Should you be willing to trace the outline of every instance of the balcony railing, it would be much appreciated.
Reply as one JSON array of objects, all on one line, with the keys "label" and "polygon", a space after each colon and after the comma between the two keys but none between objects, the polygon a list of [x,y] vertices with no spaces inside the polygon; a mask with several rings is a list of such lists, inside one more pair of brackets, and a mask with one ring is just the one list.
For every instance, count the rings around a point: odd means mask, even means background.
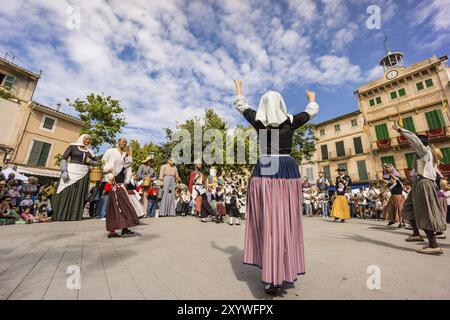
[{"label": "balcony railing", "polygon": [[344,150],[344,154],[338,154],[337,151],[329,152],[328,159],[329,160],[345,159],[353,156],[354,154],[353,150],[351,148],[347,148]]},{"label": "balcony railing", "polygon": [[386,148],[390,147],[391,145],[391,140],[389,137],[388,139],[378,140],[377,142],[377,146],[379,149]]},{"label": "balcony railing", "polygon": [[446,137],[446,128],[438,128],[434,129],[431,129],[427,131],[426,130],[426,134],[430,140],[438,140],[442,138]]}]

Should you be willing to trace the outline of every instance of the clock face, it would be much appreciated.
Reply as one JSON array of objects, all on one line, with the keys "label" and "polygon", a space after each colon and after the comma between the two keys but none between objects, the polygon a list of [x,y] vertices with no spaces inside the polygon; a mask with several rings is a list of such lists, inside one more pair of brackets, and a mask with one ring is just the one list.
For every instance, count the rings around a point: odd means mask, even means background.
[{"label": "clock face", "polygon": [[388,72],[386,76],[387,78],[387,79],[391,80],[396,78],[398,75],[398,71],[396,70],[392,70]]}]

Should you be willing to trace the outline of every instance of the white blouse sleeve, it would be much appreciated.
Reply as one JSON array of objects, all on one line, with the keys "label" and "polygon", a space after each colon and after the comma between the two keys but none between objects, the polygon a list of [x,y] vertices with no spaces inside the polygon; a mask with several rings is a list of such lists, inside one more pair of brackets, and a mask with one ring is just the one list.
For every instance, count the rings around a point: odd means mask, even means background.
[{"label": "white blouse sleeve", "polygon": [[309,114],[311,120],[312,119],[317,115],[317,114],[319,110],[319,105],[315,102],[310,102],[306,107],[305,112]]},{"label": "white blouse sleeve", "polygon": [[244,111],[250,108],[244,96],[240,95],[235,97],[234,105],[237,110],[242,114],[244,113]]}]

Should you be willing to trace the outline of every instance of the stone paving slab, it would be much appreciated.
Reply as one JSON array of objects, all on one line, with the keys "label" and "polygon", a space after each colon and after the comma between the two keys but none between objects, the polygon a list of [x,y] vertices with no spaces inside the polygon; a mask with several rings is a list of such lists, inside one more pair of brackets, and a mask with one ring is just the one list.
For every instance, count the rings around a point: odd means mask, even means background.
[{"label": "stone paving slab", "polygon": [[[242,264],[245,225],[231,226],[226,224],[204,223],[193,217],[142,219],[143,224],[135,228],[137,236],[107,240],[104,221],[90,220],[75,222],[56,222],[47,224],[0,226],[0,299],[75,299],[146,299],[150,300],[167,299],[333,299],[450,299],[450,277],[448,273],[450,262],[450,243],[448,239],[439,241],[444,251],[443,256],[427,256],[414,253],[423,244],[407,243],[403,240],[410,234],[408,230],[387,227],[385,222],[355,219],[343,224],[317,217],[304,219],[304,233],[307,269],[306,275],[300,276],[294,288],[289,288],[281,296],[273,297],[265,295],[260,279],[261,273],[258,268]],[[377,266],[381,273],[381,290],[368,290],[367,285],[369,266]],[[81,289],[67,289],[66,281],[71,275],[67,273],[69,266],[80,266]]]}]

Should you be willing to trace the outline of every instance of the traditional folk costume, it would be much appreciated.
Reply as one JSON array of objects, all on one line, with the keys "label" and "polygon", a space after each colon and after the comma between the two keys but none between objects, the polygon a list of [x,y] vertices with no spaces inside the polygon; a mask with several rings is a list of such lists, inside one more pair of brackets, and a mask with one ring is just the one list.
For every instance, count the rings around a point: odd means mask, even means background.
[{"label": "traditional folk costume", "polygon": [[[309,103],[305,111],[293,116],[288,113],[282,96],[277,92],[270,91],[262,96],[257,113],[251,109],[243,96],[236,96],[235,107],[258,132],[267,135],[267,143],[260,142],[262,156],[259,158],[249,182],[247,197],[247,216],[245,238],[244,263],[262,267],[262,282],[269,286],[266,290],[279,287],[284,283],[292,283],[297,280],[297,275],[305,273],[304,249],[302,225],[302,191],[298,161],[290,156],[295,131],[310,120],[318,111],[317,103]],[[239,211],[233,208],[233,203],[238,200],[233,196],[231,202],[232,215],[239,215]],[[279,141],[277,145],[272,145],[272,138]]]},{"label": "traditional folk costume", "polygon": [[131,172],[132,158],[117,148],[110,148],[104,153],[102,160],[105,164],[103,170],[106,173],[112,171],[113,179],[111,179],[112,187],[108,199],[106,217],[106,228],[111,234],[115,233],[115,230],[122,229],[123,234],[132,233],[127,229],[140,224],[137,214],[130,200],[126,186],[126,185],[131,179]]},{"label": "traditional folk costume", "polygon": [[411,180],[412,184],[412,188],[404,204],[402,212],[402,217],[410,222],[414,232],[406,241],[411,242],[423,241],[418,230],[420,229],[424,230],[429,241],[429,245],[416,251],[419,253],[430,254],[442,254],[442,250],[439,248],[434,235],[435,232],[443,232],[447,229],[442,207],[439,202],[436,194],[437,188],[435,181],[437,177],[435,169],[435,161],[431,149],[428,145],[428,138],[423,136],[420,137],[413,133],[403,128],[397,130],[410,141],[411,146],[416,152],[416,156],[413,166],[413,171]]},{"label": "traditional folk costume", "polygon": [[[333,203],[331,214],[335,219],[335,221],[339,219],[343,222],[346,220],[351,218],[349,205],[347,199],[345,195],[347,187],[351,186],[352,181],[350,177],[344,174],[337,177],[336,180],[336,184],[337,188],[336,193],[337,195]],[[344,169],[338,169],[339,172],[344,172]]]},{"label": "traditional folk costume", "polygon": [[[93,163],[94,153],[90,146],[85,146],[83,141],[87,135],[83,133],[76,142],[72,144],[67,148],[62,157],[61,166],[62,175],[60,179],[56,194],[51,199],[53,210],[53,217],[54,221],[73,221],[82,220],[83,213],[89,190],[89,165]],[[68,175],[68,179],[64,178]]]},{"label": "traditional folk costume", "polygon": [[159,216],[176,216],[176,201],[175,194],[176,184],[176,180],[178,176],[178,171],[176,167],[169,164],[166,164],[161,167],[160,171],[160,175],[159,179],[163,181],[163,194],[162,199],[160,205]]},{"label": "traditional folk costume", "polygon": [[198,165],[202,163],[198,161],[197,161],[193,163],[195,164],[195,170],[191,172],[189,176],[188,187],[190,193],[191,193],[194,204],[195,213],[200,216],[201,208],[201,202],[202,202],[199,190],[206,185],[206,177],[197,166]]},{"label": "traditional folk costume", "polygon": [[387,204],[384,208],[382,214],[382,218],[389,221],[389,225],[393,224],[398,221],[400,228],[403,224],[402,223],[401,213],[405,199],[403,195],[403,191],[404,187],[401,180],[399,172],[395,169],[393,165],[389,164],[393,169],[392,173],[385,172],[384,179],[388,181],[388,187],[391,193],[391,195]]},{"label": "traditional folk costume", "polygon": [[133,207],[139,219],[146,215],[146,211],[140,201],[141,200],[141,196],[139,194],[136,189],[137,187],[136,182],[132,179],[128,185],[127,184],[127,188],[128,196]]},{"label": "traditional folk costume", "polygon": [[141,188],[142,193],[141,202],[144,210],[147,211],[149,206],[148,199],[146,194],[151,187],[151,183],[155,178],[155,171],[151,164],[149,165],[154,159],[150,156],[145,159],[141,163],[136,174],[136,178],[142,189]]}]

